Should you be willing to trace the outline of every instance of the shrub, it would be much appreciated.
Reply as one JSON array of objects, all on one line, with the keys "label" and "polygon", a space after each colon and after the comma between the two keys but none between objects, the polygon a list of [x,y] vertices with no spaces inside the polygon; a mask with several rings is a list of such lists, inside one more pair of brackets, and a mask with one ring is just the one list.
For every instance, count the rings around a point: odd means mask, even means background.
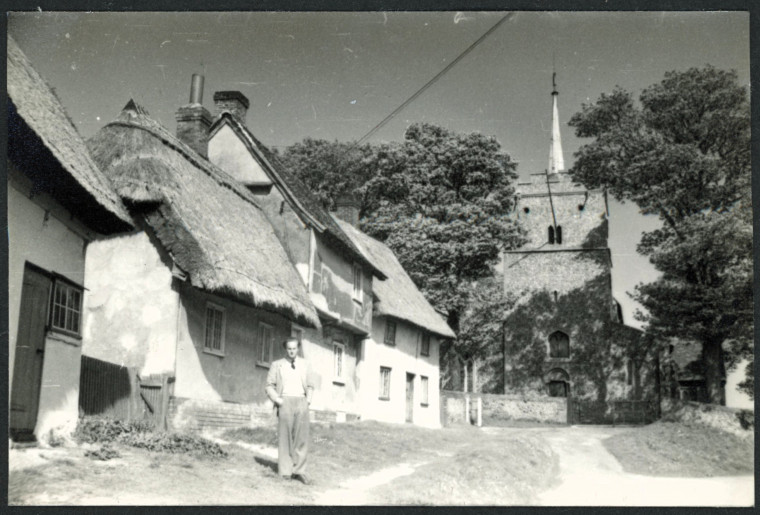
[{"label": "shrub", "polygon": [[754,420],[754,411],[745,409],[744,409],[737,412],[736,415],[739,421],[741,428],[745,430],[754,430],[755,423]]},{"label": "shrub", "polygon": [[98,460],[105,461],[115,458],[120,458],[121,454],[109,444],[105,444],[98,449],[85,451],[84,455],[89,458]]},{"label": "shrub", "polygon": [[155,452],[182,453],[215,457],[226,457],[228,453],[217,444],[197,435],[180,433],[154,432],[150,423],[142,421],[124,421],[108,419],[88,418],[81,418],[75,434],[78,441],[85,443],[100,443],[105,444],[116,443],[144,449]]}]

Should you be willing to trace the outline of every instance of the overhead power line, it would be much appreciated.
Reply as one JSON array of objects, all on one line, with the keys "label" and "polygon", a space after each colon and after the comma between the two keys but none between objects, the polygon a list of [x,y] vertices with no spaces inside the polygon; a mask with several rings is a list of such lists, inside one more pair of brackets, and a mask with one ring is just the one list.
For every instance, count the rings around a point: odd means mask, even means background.
[{"label": "overhead power line", "polygon": [[363,143],[378,131],[407,106],[442,77],[481,43],[501,25],[509,19],[513,17],[515,13],[510,12],[503,17],[479,38],[468,47],[450,63],[411,96],[351,146],[348,150]]}]

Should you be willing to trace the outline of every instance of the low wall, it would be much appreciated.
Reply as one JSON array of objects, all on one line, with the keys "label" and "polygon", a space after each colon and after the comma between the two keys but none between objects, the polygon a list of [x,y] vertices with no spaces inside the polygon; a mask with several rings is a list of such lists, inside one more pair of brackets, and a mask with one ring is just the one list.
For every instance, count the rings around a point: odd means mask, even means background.
[{"label": "low wall", "polygon": [[[567,424],[567,401],[563,398],[540,397],[530,398],[518,395],[473,393],[454,392],[443,390],[441,394],[441,424],[448,425],[456,423],[475,422],[477,415],[476,411],[477,399],[480,398],[482,403],[482,416],[484,425],[495,424],[506,422],[530,422],[550,424]],[[469,421],[465,412],[466,397],[470,399],[470,414]]]},{"label": "low wall", "polygon": [[[172,397],[169,402],[168,419],[168,425],[171,430],[180,431],[193,431],[223,429],[272,425],[276,425],[276,414],[269,403],[259,406],[251,404],[240,404],[218,401],[206,401],[177,397]],[[349,413],[321,410],[310,410],[310,420],[314,422],[350,422],[359,419],[357,415]]]},{"label": "low wall", "polygon": [[[742,438],[754,438],[754,411],[690,401],[683,401],[672,399],[663,400],[662,409],[662,421],[678,422],[702,425],[731,433]],[[743,427],[743,420],[746,427],[747,421],[752,421],[752,425],[747,428]]]}]

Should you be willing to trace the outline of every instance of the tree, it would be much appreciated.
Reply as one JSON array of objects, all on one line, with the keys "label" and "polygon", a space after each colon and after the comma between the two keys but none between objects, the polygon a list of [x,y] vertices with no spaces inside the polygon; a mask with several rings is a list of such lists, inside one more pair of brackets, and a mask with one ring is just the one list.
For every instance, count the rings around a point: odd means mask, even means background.
[{"label": "tree", "polygon": [[638,248],[663,274],[657,281],[637,286],[634,296],[648,311],[637,315],[647,323],[647,331],[656,336],[673,336],[702,343],[706,383],[711,403],[723,401],[721,381],[724,359],[730,368],[738,357],[752,355],[752,234],[750,180],[750,123],[747,90],[737,83],[737,73],[708,67],[667,73],[662,81],[643,90],[637,105],[631,94],[617,87],[610,95],[603,94],[596,103],[584,106],[569,120],[579,138],[594,138],[575,153],[576,161],[570,172],[574,179],[589,187],[604,187],[618,200],[635,202],[643,214],[657,214],[664,223],[660,229],[644,234]]},{"label": "tree", "polygon": [[[332,206],[337,196],[352,193],[361,200],[361,226],[364,231],[384,242],[394,251],[403,267],[431,304],[444,314],[451,328],[459,335],[461,317],[468,303],[472,283],[491,276],[503,248],[514,248],[522,243],[521,231],[509,215],[514,206],[515,165],[494,138],[476,134],[460,134],[429,124],[413,124],[406,131],[404,141],[354,149],[348,144],[308,140],[287,149],[282,157],[311,189],[321,195],[326,206]],[[463,358],[468,359],[469,348],[463,347]]]}]

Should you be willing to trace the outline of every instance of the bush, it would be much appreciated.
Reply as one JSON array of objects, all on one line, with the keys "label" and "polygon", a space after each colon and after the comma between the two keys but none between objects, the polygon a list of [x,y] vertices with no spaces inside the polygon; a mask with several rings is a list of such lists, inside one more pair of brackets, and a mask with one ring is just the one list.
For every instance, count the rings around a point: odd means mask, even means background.
[{"label": "bush", "polygon": [[754,430],[755,425],[754,418],[754,411],[744,409],[737,412],[736,415],[739,421],[741,428],[745,430]]},{"label": "bush", "polygon": [[105,444],[98,449],[92,450],[88,450],[84,453],[85,457],[98,460],[105,461],[115,458],[120,458],[121,454],[109,444]]},{"label": "bush", "polygon": [[183,453],[216,457],[227,457],[227,452],[216,443],[196,435],[179,433],[153,432],[152,427],[148,422],[140,421],[126,421],[92,418],[84,418],[79,421],[75,435],[78,441],[85,443],[100,443],[105,444],[116,443],[144,449],[155,452]]}]

